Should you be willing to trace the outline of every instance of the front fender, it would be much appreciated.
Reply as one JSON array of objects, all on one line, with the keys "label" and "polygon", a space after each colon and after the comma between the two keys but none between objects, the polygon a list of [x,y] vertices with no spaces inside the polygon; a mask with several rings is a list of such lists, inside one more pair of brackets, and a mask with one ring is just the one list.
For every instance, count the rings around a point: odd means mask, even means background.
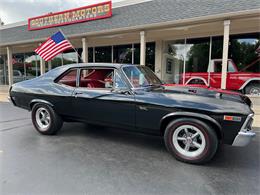
[{"label": "front fender", "polygon": [[199,119],[203,119],[205,121],[211,122],[209,123],[215,126],[217,131],[218,136],[223,137],[222,129],[221,126],[218,121],[217,121],[211,117],[207,115],[199,113],[189,112],[174,112],[166,115],[161,119],[160,123],[161,131],[164,131],[168,123],[172,120],[179,117],[190,117]]}]

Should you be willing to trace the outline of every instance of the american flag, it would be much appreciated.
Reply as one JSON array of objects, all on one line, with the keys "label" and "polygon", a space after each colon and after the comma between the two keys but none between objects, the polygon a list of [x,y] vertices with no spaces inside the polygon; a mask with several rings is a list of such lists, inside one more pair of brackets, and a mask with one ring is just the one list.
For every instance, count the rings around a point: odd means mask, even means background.
[{"label": "american flag", "polygon": [[49,61],[50,60],[59,54],[68,49],[74,48],[73,47],[70,43],[64,36],[62,33],[62,32],[59,31],[50,37],[36,49],[35,48],[35,52],[41,56],[45,61]]}]

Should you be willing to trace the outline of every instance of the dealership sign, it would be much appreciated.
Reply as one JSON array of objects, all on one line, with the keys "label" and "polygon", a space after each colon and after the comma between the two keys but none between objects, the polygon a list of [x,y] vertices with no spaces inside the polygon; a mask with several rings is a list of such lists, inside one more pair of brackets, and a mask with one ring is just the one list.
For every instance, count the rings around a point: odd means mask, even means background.
[{"label": "dealership sign", "polygon": [[53,27],[58,26],[66,25],[76,23],[100,19],[107,18],[112,16],[112,5],[110,0],[109,2],[105,2],[98,4],[83,7],[64,11],[60,12],[53,13],[28,19],[28,30],[36,30]]}]

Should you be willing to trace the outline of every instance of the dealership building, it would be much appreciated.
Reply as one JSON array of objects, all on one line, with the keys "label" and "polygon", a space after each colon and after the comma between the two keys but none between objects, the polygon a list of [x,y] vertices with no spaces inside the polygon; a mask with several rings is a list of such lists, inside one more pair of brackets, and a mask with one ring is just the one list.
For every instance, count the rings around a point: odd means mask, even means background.
[{"label": "dealership building", "polygon": [[[165,83],[183,83],[179,76],[184,72],[207,72],[212,60],[223,59],[223,64],[218,70],[221,74],[221,86],[225,89],[228,67],[228,59],[232,60],[239,70],[246,66],[259,57],[260,31],[260,4],[258,0],[160,0],[129,0],[111,4],[107,2],[111,7],[102,8],[96,7],[90,14],[88,19],[82,19],[80,13],[86,14],[86,9],[79,8],[80,12],[69,22],[64,22],[65,18],[48,23],[47,19],[56,14],[54,13],[48,14],[42,17],[18,23],[0,26],[0,85],[6,85],[36,77],[56,67],[79,62],[81,58],[83,62],[140,64],[150,67]],[[61,30],[75,48],[64,52],[50,61],[46,62],[33,51],[52,34]],[[58,13],[62,18],[69,10]],[[259,65],[252,71],[259,72]],[[94,15],[100,12],[100,17]]]}]

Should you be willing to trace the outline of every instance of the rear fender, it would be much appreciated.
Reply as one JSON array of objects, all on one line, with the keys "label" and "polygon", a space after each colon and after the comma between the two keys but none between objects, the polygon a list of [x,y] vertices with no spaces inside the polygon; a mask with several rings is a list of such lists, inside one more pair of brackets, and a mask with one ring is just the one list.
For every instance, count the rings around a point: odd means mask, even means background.
[{"label": "rear fender", "polygon": [[185,84],[186,85],[188,85],[191,81],[196,79],[201,80],[203,81],[206,86],[209,86],[208,83],[205,78],[201,77],[192,77],[189,79],[188,80]]},{"label": "rear fender", "polygon": [[39,103],[45,104],[50,106],[53,107],[55,106],[49,102],[45,100],[39,99],[33,99],[30,103],[29,105],[30,109],[31,110],[34,104]]},{"label": "rear fender", "polygon": [[252,82],[256,81],[260,82],[260,78],[251,78],[249,79],[241,86],[239,90],[243,90],[246,86]]}]

